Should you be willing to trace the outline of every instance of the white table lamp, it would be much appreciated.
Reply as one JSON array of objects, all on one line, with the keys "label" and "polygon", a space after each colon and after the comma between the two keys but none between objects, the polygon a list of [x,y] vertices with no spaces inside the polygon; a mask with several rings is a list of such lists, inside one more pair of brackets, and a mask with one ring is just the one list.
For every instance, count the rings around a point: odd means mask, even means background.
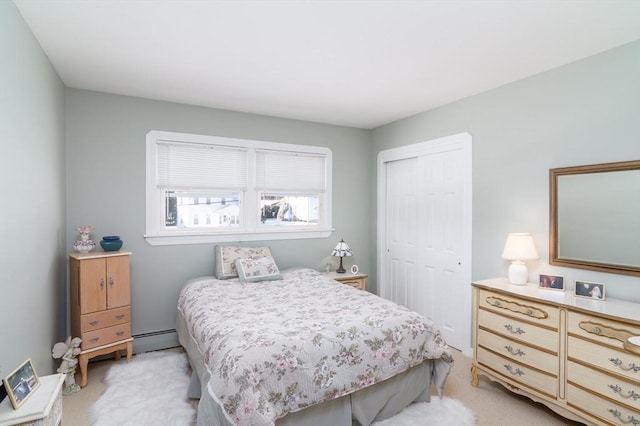
[{"label": "white table lamp", "polygon": [[503,259],[512,260],[508,274],[509,280],[512,284],[521,285],[526,284],[528,276],[528,269],[524,261],[529,260],[538,259],[538,253],[534,244],[532,236],[528,233],[509,233],[502,255]]}]

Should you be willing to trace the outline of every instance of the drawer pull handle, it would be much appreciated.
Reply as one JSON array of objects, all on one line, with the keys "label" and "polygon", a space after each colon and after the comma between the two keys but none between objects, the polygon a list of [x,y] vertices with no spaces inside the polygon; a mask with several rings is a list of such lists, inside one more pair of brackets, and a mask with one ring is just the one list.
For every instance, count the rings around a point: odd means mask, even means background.
[{"label": "drawer pull handle", "polygon": [[100,338],[96,337],[91,339],[90,340],[91,343],[95,343],[99,341],[99,339]]},{"label": "drawer pull handle", "polygon": [[640,398],[640,394],[636,393],[633,390],[623,393],[623,389],[618,385],[608,385],[609,388],[615,393],[626,399],[631,398],[633,398],[634,401]]},{"label": "drawer pull handle", "polygon": [[485,299],[487,304],[497,308],[504,309],[520,314],[537,319],[544,319],[548,318],[548,313],[539,308],[534,307],[521,304],[514,301],[501,299],[494,296],[490,296]]},{"label": "drawer pull handle", "polygon": [[122,331],[120,331],[116,333],[117,336],[121,336],[125,333]]},{"label": "drawer pull handle", "polygon": [[90,325],[94,326],[99,324],[100,321],[98,320],[94,320],[90,322]]},{"label": "drawer pull handle", "polygon": [[637,419],[633,416],[627,416],[627,420],[622,419],[622,413],[616,409],[609,409],[608,411],[615,417],[619,419],[623,424],[631,424],[635,426],[640,424],[640,419]]},{"label": "drawer pull handle", "polygon": [[516,334],[521,335],[526,333],[527,332],[519,327],[515,328],[510,324],[506,324],[505,326],[504,324],[505,329],[513,334]]},{"label": "drawer pull handle", "polygon": [[121,315],[116,315],[116,319],[120,320],[126,317],[125,316],[124,314],[123,314],[119,314]]},{"label": "drawer pull handle", "polygon": [[521,369],[517,368],[514,369],[511,365],[509,365],[505,364],[504,366],[507,371],[513,375],[516,375],[521,376],[525,374]]},{"label": "drawer pull handle", "polygon": [[625,366],[624,364],[623,366],[623,361],[618,358],[609,358],[609,361],[613,363],[613,365],[619,368],[624,371],[632,371],[636,373],[640,372],[640,366],[636,366],[635,363],[629,363]]},{"label": "drawer pull handle", "polygon": [[635,334],[629,330],[616,328],[605,324],[597,323],[590,321],[583,321],[578,324],[580,328],[588,333],[593,334],[604,337],[618,340],[622,342],[626,341],[627,338]]},{"label": "drawer pull handle", "polygon": [[517,356],[524,356],[525,354],[524,352],[519,349],[515,349],[510,345],[508,345],[504,347],[510,354]]}]

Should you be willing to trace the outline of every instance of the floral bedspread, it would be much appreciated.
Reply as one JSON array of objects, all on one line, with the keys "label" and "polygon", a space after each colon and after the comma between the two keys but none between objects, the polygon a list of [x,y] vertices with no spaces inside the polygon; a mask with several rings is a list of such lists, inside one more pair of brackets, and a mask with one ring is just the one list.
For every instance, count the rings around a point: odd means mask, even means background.
[{"label": "floral bedspread", "polygon": [[314,404],[340,397],[388,378],[428,359],[441,358],[449,367],[453,360],[444,339],[428,320],[418,314],[370,293],[338,283],[311,269],[301,269],[284,273],[282,280],[249,283],[241,283],[237,279],[225,280],[208,279],[187,283],[179,295],[178,308],[185,318],[204,358],[211,375],[208,389],[223,406],[229,420],[239,425],[273,425],[276,419]]}]

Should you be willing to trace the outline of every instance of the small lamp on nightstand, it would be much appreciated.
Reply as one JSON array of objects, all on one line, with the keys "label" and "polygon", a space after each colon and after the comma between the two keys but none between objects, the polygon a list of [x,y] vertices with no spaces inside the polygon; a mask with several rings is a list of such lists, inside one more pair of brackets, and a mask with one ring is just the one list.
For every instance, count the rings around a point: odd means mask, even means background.
[{"label": "small lamp on nightstand", "polygon": [[509,280],[512,284],[521,285],[526,284],[528,276],[528,270],[524,261],[529,260],[538,259],[538,253],[534,244],[532,236],[528,233],[510,233],[505,244],[504,249],[502,254],[502,258],[512,260],[508,273]]},{"label": "small lamp on nightstand", "polygon": [[335,247],[332,252],[332,256],[340,257],[340,263],[339,268],[335,271],[338,273],[345,273],[346,271],[343,266],[343,257],[348,256],[352,256],[352,252],[350,248],[347,243],[346,244],[342,238],[341,240]]}]

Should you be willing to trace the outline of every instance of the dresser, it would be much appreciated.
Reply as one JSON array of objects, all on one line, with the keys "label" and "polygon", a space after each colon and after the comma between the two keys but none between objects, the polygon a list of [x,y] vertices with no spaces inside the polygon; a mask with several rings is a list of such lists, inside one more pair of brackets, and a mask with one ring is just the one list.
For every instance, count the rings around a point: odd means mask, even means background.
[{"label": "dresser", "polygon": [[480,375],[500,383],[508,389],[544,404],[562,416],[588,424],[599,425],[640,425],[640,347],[629,345],[627,338],[640,335],[640,304],[612,299],[602,301],[575,297],[570,291],[556,291],[542,288],[532,283],[521,286],[511,285],[505,277],[473,282],[474,328],[474,355],[471,386],[478,386]]},{"label": "dresser", "polygon": [[130,284],[130,252],[117,252],[70,253],[70,307],[71,335],[82,339],[81,352],[78,356],[81,378],[80,386],[85,387],[87,383],[87,366],[90,359],[101,355],[114,354],[116,359],[120,359],[122,350],[126,351],[127,360],[131,359],[133,347],[131,331]]},{"label": "dresser", "polygon": [[334,271],[325,273],[326,276],[341,283],[346,284],[358,289],[362,290],[366,290],[366,280],[369,275],[361,273],[353,274],[349,272],[339,274]]},{"label": "dresser", "polygon": [[16,411],[12,407],[8,397],[3,400],[0,404],[0,426],[18,425],[23,426],[58,426],[62,424],[63,409],[62,406],[62,394],[61,390],[66,376],[62,374],[51,375],[39,377],[40,383],[40,387],[34,391],[24,403]]}]

